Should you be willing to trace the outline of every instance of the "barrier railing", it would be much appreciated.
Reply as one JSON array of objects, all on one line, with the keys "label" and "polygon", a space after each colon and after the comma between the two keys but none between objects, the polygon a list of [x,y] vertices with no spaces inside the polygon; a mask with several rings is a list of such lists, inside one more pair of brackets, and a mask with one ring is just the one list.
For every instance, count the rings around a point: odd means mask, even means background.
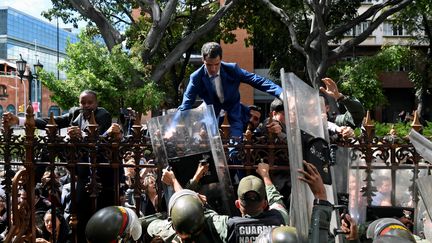
[{"label": "barrier railing", "polygon": [[[8,230],[5,242],[18,241],[35,242],[37,225],[40,219],[36,216],[35,199],[35,188],[38,183],[42,185],[52,203],[52,207],[63,207],[58,198],[61,189],[56,176],[61,168],[66,168],[70,174],[70,191],[71,205],[68,210],[70,214],[68,222],[72,230],[72,242],[78,242],[80,212],[85,206],[91,214],[103,205],[102,201],[111,198],[114,205],[122,205],[124,180],[122,171],[128,167],[133,169],[135,176],[145,167],[157,173],[157,184],[161,186],[161,169],[153,158],[150,140],[145,134],[138,119],[132,127],[132,135],[121,140],[116,134],[106,137],[98,135],[98,127],[93,116],[84,136],[71,137],[59,135],[58,129],[52,116],[46,130],[46,136],[35,136],[35,122],[32,107],[28,106],[27,110],[24,136],[14,134],[14,129],[4,122],[0,135],[0,165],[3,169],[2,184],[6,197],[7,220]],[[429,173],[429,163],[419,156],[409,141],[394,134],[381,138],[374,136],[374,127],[368,115],[364,123],[365,130],[360,137],[338,141],[338,146],[352,149],[351,159],[357,163],[348,165],[351,169],[361,171],[361,184],[355,187],[361,191],[361,196],[366,199],[368,205],[372,204],[373,198],[378,191],[374,182],[385,170],[391,179],[392,190],[389,204],[416,207],[419,201],[417,190],[414,185],[414,181],[422,173]],[[251,131],[246,132],[243,141],[235,145],[229,144],[227,135],[228,127],[224,126],[221,129],[225,151],[227,156],[229,147],[237,146],[238,158],[242,163],[237,165],[228,165],[231,170],[243,169],[248,173],[254,170],[254,166],[261,161],[270,163],[272,170],[289,170],[287,145],[283,143],[275,143],[273,137],[253,137]],[[125,187],[132,191],[136,203],[135,208],[138,214],[140,207],[140,198],[143,191],[143,186],[138,176]],[[88,205],[79,204],[79,199],[84,193],[89,197]],[[421,129],[416,119],[412,126],[417,130]],[[134,158],[135,164],[124,163],[130,158]],[[404,196],[408,196],[408,200],[404,202]],[[400,190],[405,193],[401,197]],[[402,182],[397,179],[403,177]]]}]

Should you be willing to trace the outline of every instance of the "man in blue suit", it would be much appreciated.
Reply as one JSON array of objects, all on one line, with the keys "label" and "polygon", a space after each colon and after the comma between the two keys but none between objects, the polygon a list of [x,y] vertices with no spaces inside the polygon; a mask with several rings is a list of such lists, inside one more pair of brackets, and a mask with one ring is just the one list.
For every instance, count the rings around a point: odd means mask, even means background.
[{"label": "man in blue suit", "polygon": [[242,112],[239,89],[240,83],[245,83],[250,85],[257,89],[272,95],[276,97],[280,97],[282,93],[282,88],[268,79],[264,78],[240,68],[236,63],[227,63],[222,61],[222,48],[218,43],[212,42],[208,42],[203,45],[201,51],[204,64],[190,76],[190,81],[184,94],[182,103],[178,110],[184,110],[191,109],[196,99],[197,94],[208,105],[213,105],[217,117],[222,109],[226,112],[230,126],[230,133],[231,137],[242,137],[245,124],[242,122],[250,118],[245,119],[242,114],[249,114],[249,112]]}]

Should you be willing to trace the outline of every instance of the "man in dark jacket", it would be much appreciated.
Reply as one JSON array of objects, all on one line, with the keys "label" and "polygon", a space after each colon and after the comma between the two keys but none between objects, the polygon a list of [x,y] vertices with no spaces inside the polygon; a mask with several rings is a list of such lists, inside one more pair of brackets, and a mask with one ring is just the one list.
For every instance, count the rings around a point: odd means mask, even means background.
[{"label": "man in dark jacket", "polygon": [[[55,116],[54,119],[55,123],[57,124],[59,129],[66,128],[73,128],[69,130],[76,131],[76,127],[83,131],[88,127],[90,117],[93,110],[96,122],[99,126],[99,134],[101,135],[105,133],[111,125],[112,121],[110,113],[103,108],[98,106],[97,98],[97,94],[93,91],[89,90],[85,90],[80,94],[79,98],[80,106],[71,108],[68,113],[60,116]],[[23,125],[25,121],[25,118],[20,118],[16,116],[11,113],[4,113],[3,119],[11,125]],[[45,129],[49,121],[49,117],[35,119],[35,124],[38,129]]]},{"label": "man in dark jacket", "polygon": [[[109,112],[102,107],[98,107],[97,95],[94,91],[86,90],[80,94],[79,99],[80,106],[71,108],[68,113],[53,118],[59,129],[68,128],[67,132],[69,136],[81,136],[82,132],[87,130],[90,121],[91,113],[94,112],[95,120],[98,125],[98,131],[99,135],[103,135],[110,127],[112,123],[112,118]],[[89,182],[90,170],[88,166],[76,166],[76,173],[77,178],[76,189],[76,203],[87,206],[77,211],[78,221],[78,236],[84,236],[85,224],[91,215],[90,201],[89,195],[86,191],[85,186]],[[102,189],[98,198],[98,202],[97,209],[110,205],[114,205],[113,184],[114,175],[112,169],[108,168],[98,168],[97,172],[100,178],[99,181],[102,185]],[[3,116],[4,121],[11,125],[24,125],[25,118],[19,118],[11,113],[5,113]],[[49,117],[43,118],[36,118],[35,121],[36,128],[41,129],[45,129],[49,121]],[[45,170],[45,166],[38,166],[36,170],[35,180],[39,181]],[[89,162],[89,156],[83,156],[80,162]],[[97,161],[102,163],[103,157],[98,153]],[[79,242],[85,242],[85,238],[78,238]],[[46,158],[42,158],[45,162]],[[44,157],[48,156],[45,153]]]}]

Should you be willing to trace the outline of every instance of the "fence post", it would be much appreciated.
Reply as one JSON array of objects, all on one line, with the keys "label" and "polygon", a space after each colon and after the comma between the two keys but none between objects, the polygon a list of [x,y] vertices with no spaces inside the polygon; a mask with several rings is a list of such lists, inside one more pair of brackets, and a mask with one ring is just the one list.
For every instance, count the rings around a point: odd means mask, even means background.
[{"label": "fence post", "polygon": [[420,131],[422,128],[423,127],[420,122],[419,119],[418,115],[417,110],[413,112],[414,114],[413,123],[412,121],[411,126],[415,131],[420,132]]},{"label": "fence post", "polygon": [[26,233],[31,236],[31,242],[35,242],[36,237],[36,228],[32,226],[36,225],[35,216],[34,200],[35,196],[35,174],[34,157],[35,125],[34,112],[33,108],[31,104],[29,104],[26,110],[25,131],[26,136],[25,137],[24,145],[25,149],[25,157],[24,166],[27,172],[27,181],[25,189],[27,196],[26,200],[30,207],[30,211],[28,216],[30,217],[30,224],[26,224],[29,228],[26,229]]}]

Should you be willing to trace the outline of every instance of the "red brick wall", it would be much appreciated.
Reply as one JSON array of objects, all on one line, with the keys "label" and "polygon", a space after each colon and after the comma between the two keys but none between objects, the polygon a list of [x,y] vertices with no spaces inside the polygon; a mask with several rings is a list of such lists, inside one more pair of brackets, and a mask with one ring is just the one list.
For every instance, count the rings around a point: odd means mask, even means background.
[{"label": "red brick wall", "polygon": [[[15,106],[18,113],[18,107],[24,104],[24,87],[19,78],[4,76],[0,76],[0,84],[7,86],[8,97],[4,100],[0,100],[0,104],[3,108],[3,111],[6,111],[7,106],[11,104]],[[42,116],[47,116],[48,114],[49,107],[57,104],[53,103],[50,98],[51,92],[47,88],[43,87],[42,96]],[[28,81],[25,79],[22,81],[25,82],[25,88],[26,96],[28,96]],[[16,84],[19,90],[15,91],[11,86],[15,87]],[[28,99],[28,97],[25,98]]]},{"label": "red brick wall", "polygon": [[[14,106],[17,111],[18,111],[18,107],[24,103],[24,88],[19,78],[10,77],[6,76],[0,76],[0,83],[1,85],[5,85],[7,87],[8,97],[4,100],[0,100],[0,104],[3,108],[3,111],[6,111],[7,106],[11,104]],[[26,82],[25,88],[26,90],[26,96],[28,92],[28,85],[27,80],[23,80],[23,82]],[[11,86],[15,87],[15,84],[18,88],[17,92]]]},{"label": "red brick wall", "polygon": [[[230,44],[226,44],[222,42],[221,45],[223,49],[223,60],[227,62],[233,62],[238,63],[240,67],[250,72],[254,72],[253,53],[253,47],[245,48],[244,39],[248,36],[245,30],[238,29],[235,31],[237,42]],[[253,87],[245,84],[241,84],[240,89],[241,98],[241,102],[248,105],[254,103],[253,92]]]}]

